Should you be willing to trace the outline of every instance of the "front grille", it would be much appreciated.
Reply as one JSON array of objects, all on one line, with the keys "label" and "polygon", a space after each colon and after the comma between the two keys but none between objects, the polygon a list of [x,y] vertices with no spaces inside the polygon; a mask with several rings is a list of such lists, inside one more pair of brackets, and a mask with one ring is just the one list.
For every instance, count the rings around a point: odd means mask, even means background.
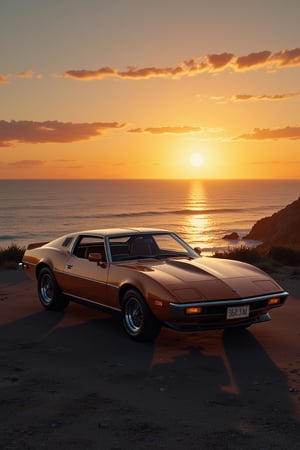
[{"label": "front grille", "polygon": [[[202,301],[185,304],[171,303],[170,307],[174,317],[178,319],[187,319],[192,320],[193,318],[196,320],[226,320],[227,307],[249,305],[249,316],[252,317],[256,315],[261,314],[275,307],[282,305],[285,301],[288,295],[287,291],[282,293],[269,294],[261,296],[239,299],[234,299],[210,301]],[[193,307],[198,306],[202,307],[202,312],[197,315],[191,316],[186,315],[185,310],[188,307]],[[280,303],[273,305],[269,305],[268,301],[273,298],[280,298]]]},{"label": "front grille", "polygon": [[[212,301],[212,305],[208,305],[203,308],[203,312],[202,315],[226,315],[226,313],[228,305],[213,305]],[[264,310],[267,308],[268,304],[268,300],[260,300],[253,302],[249,303],[250,311],[250,312],[254,312]],[[241,306],[242,304],[237,301],[234,305],[235,306]],[[232,304],[229,306],[233,306]]]}]

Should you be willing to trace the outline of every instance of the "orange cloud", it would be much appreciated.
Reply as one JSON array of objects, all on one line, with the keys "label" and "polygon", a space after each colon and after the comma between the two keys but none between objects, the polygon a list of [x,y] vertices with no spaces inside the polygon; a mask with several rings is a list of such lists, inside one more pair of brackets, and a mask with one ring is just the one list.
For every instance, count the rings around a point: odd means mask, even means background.
[{"label": "orange cloud", "polygon": [[300,96],[300,92],[295,92],[297,93],[278,94],[272,95],[265,95],[257,96],[253,95],[243,94],[236,95],[232,97],[232,101],[266,101],[281,100],[285,100],[293,98]]},{"label": "orange cloud", "polygon": [[133,133],[142,134],[146,133],[155,134],[181,134],[190,133],[201,132],[202,130],[200,127],[184,126],[180,127],[151,127],[143,129],[141,128],[137,128],[128,130],[129,133]]},{"label": "orange cloud", "polygon": [[266,164],[271,165],[281,165],[279,166],[286,165],[291,165],[300,164],[300,160],[269,160],[267,161],[255,161],[251,162],[251,164],[256,165],[261,165],[265,166]]},{"label": "orange cloud", "polygon": [[183,71],[182,67],[170,68],[161,68],[149,67],[138,69],[134,67],[130,67],[125,71],[119,71],[116,69],[108,67],[104,67],[97,70],[72,70],[65,72],[62,76],[65,78],[69,78],[85,80],[91,80],[102,79],[110,77],[132,79],[147,79],[157,77],[178,77]]},{"label": "orange cloud", "polygon": [[181,75],[185,70],[179,66],[174,68],[164,68],[148,67],[140,69],[137,69],[133,67],[128,68],[128,70],[123,72],[119,72],[118,76],[121,78],[127,78],[146,79],[156,77],[173,77],[175,78]]},{"label": "orange cloud", "polygon": [[77,169],[85,167],[81,164],[78,164],[77,161],[73,160],[56,160],[52,161],[40,160],[19,160],[17,161],[4,164],[8,167],[11,167],[19,169],[38,169],[42,167],[48,166],[49,167],[57,167],[61,168],[62,167],[65,169]]},{"label": "orange cloud", "polygon": [[9,80],[2,74],[0,74],[0,84],[3,83],[4,84],[5,83],[9,83]]},{"label": "orange cloud", "polygon": [[292,140],[296,140],[300,139],[300,127],[291,127],[287,126],[287,127],[279,129],[265,129],[255,128],[252,132],[241,135],[234,139],[253,140],[276,140],[283,139]]},{"label": "orange cloud", "polygon": [[291,67],[300,65],[300,48],[294,48],[296,49],[288,50],[283,50],[277,53],[272,56],[272,61],[274,62],[280,67],[290,66]]},{"label": "orange cloud", "polygon": [[224,68],[233,60],[234,56],[232,53],[223,53],[221,54],[216,54],[208,55],[207,58],[210,67],[214,70],[219,70]]},{"label": "orange cloud", "polygon": [[70,78],[88,80],[101,79],[99,80],[109,77],[117,77],[118,75],[117,71],[114,69],[109,67],[105,67],[97,70],[87,70],[83,69],[77,70],[72,70],[68,71],[63,74],[63,77]]},{"label": "orange cloud", "polygon": [[242,56],[236,56],[231,53],[211,54],[198,58],[193,58],[185,61],[174,67],[167,67],[163,68],[155,67],[147,67],[138,69],[134,67],[129,67],[126,71],[121,71],[111,67],[105,67],[94,70],[80,69],[67,71],[59,75],[60,77],[69,78],[80,80],[101,80],[108,77],[132,79],[145,79],[161,77],[178,79],[187,76],[191,76],[199,74],[203,72],[214,72],[223,70],[230,68],[236,71],[244,71],[257,69],[262,67],[269,68],[279,68],[296,66],[300,66],[300,48],[296,48],[291,50],[285,50],[272,54],[272,52],[267,50],[252,53]]},{"label": "orange cloud", "polygon": [[27,168],[40,167],[44,165],[45,165],[46,161],[40,160],[19,160],[21,161],[17,161],[10,163],[8,163],[8,166],[13,166],[19,168]]},{"label": "orange cloud", "polygon": [[235,66],[237,70],[247,70],[261,67],[269,63],[269,59],[271,55],[271,51],[260,51],[262,52],[251,53],[245,56],[241,56],[237,58],[235,62]]},{"label": "orange cloud", "polygon": [[32,71],[23,71],[25,72],[20,72],[16,74],[16,77],[19,78],[33,78],[34,75]]},{"label": "orange cloud", "polygon": [[90,138],[102,135],[107,129],[117,129],[122,127],[125,125],[116,122],[108,123],[66,123],[55,121],[36,122],[32,121],[0,121],[0,147],[9,147],[14,145],[17,143],[67,143],[90,139]]},{"label": "orange cloud", "polygon": [[10,83],[10,82],[9,78],[13,78],[30,79],[34,78],[38,79],[42,79],[42,74],[36,74],[32,71],[23,71],[15,74],[11,73],[10,73],[6,76],[5,76],[2,74],[0,74],[0,83]]}]

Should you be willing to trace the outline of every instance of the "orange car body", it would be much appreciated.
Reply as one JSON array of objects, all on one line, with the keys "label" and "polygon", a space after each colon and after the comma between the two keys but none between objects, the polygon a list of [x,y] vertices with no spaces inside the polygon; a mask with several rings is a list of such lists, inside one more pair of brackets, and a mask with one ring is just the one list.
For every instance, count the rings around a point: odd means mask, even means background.
[{"label": "orange car body", "polygon": [[[268,311],[283,304],[289,294],[267,274],[251,265],[236,261],[201,256],[187,244],[176,234],[168,231],[143,228],[131,229],[127,228],[84,231],[67,235],[48,243],[41,243],[29,245],[24,255],[22,266],[32,279],[38,280],[42,269],[47,269],[55,279],[56,287],[65,298],[97,308],[122,312],[122,302],[127,290],[138,292],[157,323],[181,330],[197,330],[247,326],[270,319]],[[138,254],[129,253],[137,241],[139,246]],[[41,285],[39,294],[46,292]]]}]

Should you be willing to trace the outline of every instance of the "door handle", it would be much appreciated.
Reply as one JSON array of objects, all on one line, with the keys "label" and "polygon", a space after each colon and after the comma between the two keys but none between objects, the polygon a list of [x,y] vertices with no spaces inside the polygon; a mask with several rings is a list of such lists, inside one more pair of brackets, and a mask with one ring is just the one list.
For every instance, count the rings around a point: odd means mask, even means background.
[{"label": "door handle", "polygon": [[67,264],[67,269],[70,269],[74,266],[72,264]]}]

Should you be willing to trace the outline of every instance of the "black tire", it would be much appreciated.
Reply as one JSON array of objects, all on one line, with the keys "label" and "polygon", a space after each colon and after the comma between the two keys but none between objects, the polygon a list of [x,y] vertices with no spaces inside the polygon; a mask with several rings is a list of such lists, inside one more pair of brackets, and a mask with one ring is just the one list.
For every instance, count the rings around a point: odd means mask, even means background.
[{"label": "black tire", "polygon": [[142,295],[136,289],[130,289],[125,294],[122,300],[122,325],[125,332],[133,340],[141,342],[152,341],[159,335],[161,328],[161,323],[155,317],[146,303]]},{"label": "black tire", "polygon": [[52,272],[49,268],[43,268],[40,272],[38,276],[38,295],[41,303],[45,309],[53,311],[61,311],[65,309],[69,302],[66,298],[61,292],[58,285],[56,280]]}]

